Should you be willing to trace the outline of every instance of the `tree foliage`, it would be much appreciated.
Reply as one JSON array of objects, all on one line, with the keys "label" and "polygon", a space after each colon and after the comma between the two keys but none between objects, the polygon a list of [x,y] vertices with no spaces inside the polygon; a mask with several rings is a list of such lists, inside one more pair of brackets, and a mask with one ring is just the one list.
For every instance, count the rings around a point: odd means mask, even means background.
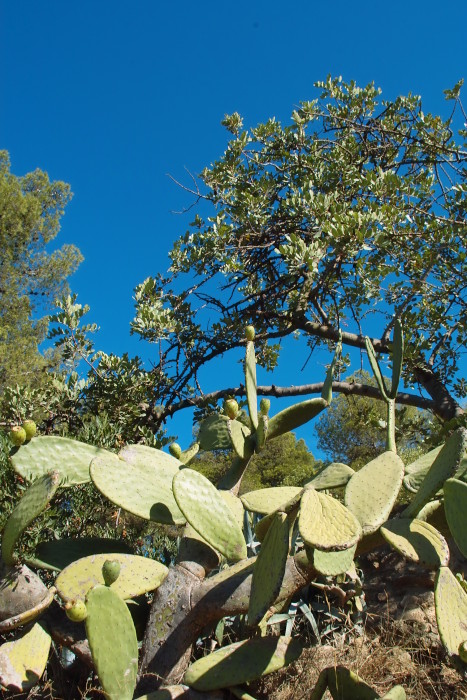
[{"label": "tree foliage", "polygon": [[10,161],[6,151],[0,151],[0,244],[1,250],[0,275],[0,399],[7,387],[16,385],[29,386],[38,384],[41,370],[47,368],[48,363],[38,349],[47,332],[47,315],[53,307],[55,300],[67,290],[67,279],[82,259],[80,252],[74,245],[63,245],[60,249],[50,252],[47,247],[60,231],[60,220],[71,197],[70,186],[60,181],[51,182],[46,172],[38,170],[19,178],[10,172]]}]

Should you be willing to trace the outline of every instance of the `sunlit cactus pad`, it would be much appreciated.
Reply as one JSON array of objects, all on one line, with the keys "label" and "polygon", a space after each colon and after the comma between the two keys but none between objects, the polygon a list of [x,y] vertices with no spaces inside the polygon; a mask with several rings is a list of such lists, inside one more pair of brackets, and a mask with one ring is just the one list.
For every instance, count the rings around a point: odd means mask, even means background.
[{"label": "sunlit cactus pad", "polygon": [[447,566],[449,559],[449,550],[446,540],[433,526],[426,522],[416,519],[396,518],[388,521],[381,527],[381,533],[390,545],[406,558],[432,569],[437,569],[441,566]]},{"label": "sunlit cactus pad", "polygon": [[322,468],[306,485],[311,486],[317,490],[322,490],[340,487],[346,485],[355,472],[351,467],[342,463],[334,462]]},{"label": "sunlit cactus pad", "polygon": [[278,436],[293,430],[297,428],[311,420],[327,407],[327,402],[321,398],[314,398],[293,405],[283,410],[274,416],[270,418],[268,432],[267,440],[270,440]]},{"label": "sunlit cactus pad", "polygon": [[274,601],[279,593],[283,578],[289,549],[289,525],[286,513],[276,513],[262,545],[253,570],[252,584],[248,612],[248,624],[252,626],[258,624]]},{"label": "sunlit cactus pad", "polygon": [[214,548],[229,560],[235,561],[243,559],[247,556],[246,544],[240,527],[234,514],[226,507],[224,499],[210,481],[201,474],[186,467],[177,473],[173,480],[173,490],[177,503],[185,518],[196,531]]},{"label": "sunlit cactus pad", "polygon": [[71,439],[55,436],[37,436],[19,448],[11,457],[15,471],[28,481],[36,479],[44,474],[54,470],[59,472],[61,476],[61,486],[66,486],[90,482],[89,465],[96,456],[103,456],[110,453],[103,449]]},{"label": "sunlit cactus pad", "polygon": [[54,471],[43,475],[34,481],[24,493],[21,499],[10,515],[5,525],[2,536],[2,557],[4,562],[8,565],[12,565],[15,561],[13,553],[16,543],[25,529],[45,508],[54,495],[60,484],[61,477],[58,471]]},{"label": "sunlit cactus pad", "polygon": [[364,535],[374,533],[388,518],[399,493],[404,473],[404,465],[401,459],[394,452],[388,451],[375,458],[353,475],[346,486],[344,502],[347,507],[358,519],[362,527]]},{"label": "sunlit cactus pad", "polygon": [[449,654],[457,655],[461,643],[467,640],[467,593],[448,567],[440,567],[435,582],[435,607],[437,623],[440,637],[442,642]]},{"label": "sunlit cactus pad", "polygon": [[34,554],[34,558],[27,560],[28,564],[36,568],[41,568],[60,571],[76,560],[96,554],[113,553],[120,553],[131,554],[132,551],[128,544],[121,540],[117,540],[102,538],[68,538],[60,540],[51,540],[46,542],[42,542],[37,545]]},{"label": "sunlit cactus pad", "polygon": [[426,474],[415,495],[412,501],[403,513],[403,517],[415,517],[425,504],[434,497],[437,492],[443,485],[446,480],[453,476],[460,465],[466,449],[467,443],[467,431],[464,429],[458,429],[450,436],[438,454],[431,467]]},{"label": "sunlit cactus pad", "polygon": [[299,531],[306,545],[324,551],[336,551],[348,549],[356,544],[360,538],[362,533],[361,527],[356,517],[336,499],[326,494],[319,492],[312,488],[306,488],[302,497],[299,519]]},{"label": "sunlit cactus pad", "polygon": [[444,507],[447,521],[452,535],[459,549],[466,558],[467,556],[467,484],[457,479],[448,479],[444,484]]},{"label": "sunlit cactus pad", "polygon": [[197,690],[208,691],[246,683],[280,669],[294,661],[300,656],[302,648],[298,640],[288,637],[278,637],[268,636],[261,638],[255,638],[235,643],[222,648],[196,661],[186,671],[183,682]]},{"label": "sunlit cactus pad", "polygon": [[105,553],[89,556],[74,562],[60,572],[55,582],[56,589],[64,602],[82,600],[93,586],[104,583],[102,572],[102,567],[105,561],[110,560],[120,562],[120,574],[111,587],[123,599],[133,598],[158,588],[167,575],[168,569],[161,563],[151,559],[134,555],[117,553]]},{"label": "sunlit cactus pad", "polygon": [[254,429],[256,429],[258,425],[257,400],[256,375],[256,361],[255,357],[254,342],[248,341],[246,346],[245,363],[245,383],[249,415]]},{"label": "sunlit cactus pad", "polygon": [[354,545],[348,549],[339,551],[333,551],[325,552],[317,549],[311,550],[307,549],[308,556],[311,560],[314,567],[320,574],[327,576],[336,576],[345,573],[350,570],[353,563],[357,545]]},{"label": "sunlit cactus pad", "polygon": [[420,473],[426,474],[441,450],[443,445],[437,447],[424,454],[414,461],[405,466],[405,471],[406,475],[410,475]]},{"label": "sunlit cactus pad", "polygon": [[185,524],[185,519],[175,500],[172,489],[173,476],[183,467],[180,462],[164,452],[147,448],[150,452],[131,446],[122,451],[119,456],[110,453],[103,457],[96,458],[91,464],[90,470],[92,479],[97,488],[110,500],[127,511],[145,519],[165,524]]},{"label": "sunlit cactus pad", "polygon": [[243,504],[240,498],[229,491],[223,490],[219,490],[219,493],[224,500],[227,506],[231,512],[234,516],[237,523],[241,530],[243,528],[244,508]]},{"label": "sunlit cactus pad", "polygon": [[0,685],[5,688],[24,692],[32,688],[42,676],[47,663],[51,642],[51,638],[38,622],[19,639],[7,642],[0,646]]},{"label": "sunlit cactus pad", "polygon": [[138,646],[135,628],[127,606],[113,589],[103,586],[96,586],[90,590],[86,598],[87,617],[85,621],[86,627],[86,632],[98,677],[106,697],[110,700],[132,700],[136,683],[138,660]]},{"label": "sunlit cactus pad", "polygon": [[201,422],[199,432],[197,438],[201,449],[206,451],[231,449],[231,441],[227,426],[228,418],[223,415],[214,414],[209,416]]},{"label": "sunlit cactus pad", "polygon": [[243,494],[240,498],[245,508],[250,511],[265,515],[279,509],[285,504],[295,498],[300,496],[303,490],[302,488],[293,486],[289,487],[271,487],[253,491]]},{"label": "sunlit cactus pad", "polygon": [[247,459],[254,453],[254,441],[251,436],[251,432],[249,428],[239,421],[235,420],[229,420],[227,425],[232,445],[237,455],[242,459]]}]

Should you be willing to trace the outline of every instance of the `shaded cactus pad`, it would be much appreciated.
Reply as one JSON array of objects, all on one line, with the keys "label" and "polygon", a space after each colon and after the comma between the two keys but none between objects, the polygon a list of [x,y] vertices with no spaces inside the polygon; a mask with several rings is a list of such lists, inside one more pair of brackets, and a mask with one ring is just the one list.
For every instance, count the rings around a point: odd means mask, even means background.
[{"label": "shaded cactus pad", "polygon": [[138,645],[134,625],[128,608],[124,601],[110,588],[103,586],[97,586],[90,590],[86,598],[87,617],[85,621],[87,636],[98,677],[106,696],[110,700],[132,700],[136,681],[138,658]]},{"label": "shaded cactus pad", "polygon": [[36,548],[34,554],[34,558],[28,560],[27,562],[30,566],[58,571],[60,571],[79,559],[90,556],[94,554],[119,553],[131,554],[132,550],[125,541],[102,538],[67,538],[60,540],[53,540],[39,543]]},{"label": "shaded cactus pad", "polygon": [[211,482],[201,474],[186,467],[176,474],[173,480],[173,490],[178,506],[191,526],[214,548],[229,560],[236,561],[243,559],[247,556],[246,544],[240,527],[235,516],[226,505],[225,500]]},{"label": "shaded cactus pad", "polygon": [[201,450],[209,451],[221,449],[224,450],[231,448],[231,441],[227,426],[228,418],[226,416],[214,414],[209,416],[201,422],[199,432],[197,438]]},{"label": "shaded cactus pad", "polygon": [[40,477],[24,492],[23,496],[10,515],[4,527],[2,538],[2,557],[4,562],[8,565],[12,565],[14,561],[13,553],[16,543],[25,529],[45,508],[53,496],[60,485],[60,475],[58,471],[54,471]]},{"label": "shaded cactus pad", "polygon": [[435,607],[437,623],[440,637],[442,642],[449,654],[457,656],[460,644],[467,640],[467,593],[448,567],[440,567],[435,582]]},{"label": "shaded cactus pad", "polygon": [[91,464],[90,472],[94,484],[107,498],[120,507],[133,514],[148,520],[165,524],[183,525],[186,521],[175,500],[172,489],[172,481],[175,474],[183,467],[177,459],[161,451],[150,448],[143,450],[132,446],[124,449],[119,456],[110,453],[104,457],[97,457]]},{"label": "shaded cactus pad", "polygon": [[19,691],[26,691],[33,687],[41,677],[47,664],[51,642],[51,638],[38,622],[30,630],[17,640],[4,643],[0,648],[0,683],[3,687]]},{"label": "shaded cactus pad", "polygon": [[353,475],[346,486],[344,502],[347,507],[357,518],[361,524],[364,535],[372,534],[387,520],[399,493],[404,473],[404,465],[401,459],[392,451],[387,451],[375,458]]},{"label": "shaded cactus pad", "polygon": [[11,458],[15,471],[28,481],[33,480],[53,470],[59,471],[61,478],[61,486],[66,486],[86,483],[90,481],[89,467],[91,462],[95,457],[111,454],[104,449],[74,440],[56,436],[39,436],[34,438],[12,454]]},{"label": "shaded cactus pad", "polygon": [[300,496],[303,491],[302,488],[293,486],[289,487],[271,487],[253,491],[243,494],[240,498],[245,508],[250,511],[266,515],[279,509],[291,500]]},{"label": "shaded cactus pad", "polygon": [[74,562],[60,572],[56,580],[55,585],[60,596],[65,602],[83,599],[91,588],[99,584],[104,585],[102,569],[105,562],[110,559],[120,564],[120,573],[117,579],[112,585],[112,590],[124,599],[134,598],[157,588],[167,576],[168,570],[163,564],[154,560],[134,555],[114,553],[110,554],[106,553],[87,557]]},{"label": "shaded cactus pad", "polygon": [[466,558],[467,556],[467,484],[457,479],[448,479],[444,484],[444,507],[447,521],[452,535],[459,549]]},{"label": "shaded cactus pad", "polygon": [[404,557],[432,569],[437,569],[441,566],[447,566],[449,559],[449,550],[446,540],[433,526],[426,522],[417,519],[397,518],[387,521],[381,528],[381,533],[387,542]]},{"label": "shaded cactus pad", "polygon": [[331,489],[346,485],[355,472],[351,467],[342,463],[335,462],[323,467],[306,485],[311,486],[317,490]]},{"label": "shaded cactus pad", "polygon": [[197,690],[204,691],[215,690],[245,683],[280,669],[294,661],[300,656],[302,648],[298,640],[287,637],[276,637],[268,636],[261,638],[255,638],[229,645],[218,650],[200,659],[190,666],[184,676],[183,682]]}]

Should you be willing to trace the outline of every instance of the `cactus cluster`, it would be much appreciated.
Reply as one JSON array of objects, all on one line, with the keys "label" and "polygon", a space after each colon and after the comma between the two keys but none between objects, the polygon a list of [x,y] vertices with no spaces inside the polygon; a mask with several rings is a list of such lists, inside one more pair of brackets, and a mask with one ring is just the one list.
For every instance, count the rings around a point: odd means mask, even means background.
[{"label": "cactus cluster", "polygon": [[[467,666],[467,592],[449,568],[449,548],[444,534],[450,533],[463,554],[467,556],[465,517],[467,504],[466,431],[457,428],[444,444],[407,468],[395,451],[393,410],[402,369],[403,336],[399,322],[394,327],[392,380],[388,390],[370,343],[367,350],[382,395],[388,406],[388,449],[357,472],[341,463],[327,465],[303,487],[277,487],[238,495],[240,484],[253,455],[263,450],[267,442],[312,420],[332,401],[332,379],[339,345],[320,398],[303,401],[270,416],[270,401],[263,398],[258,407],[254,329],[249,326],[246,333],[245,384],[249,423],[242,422],[236,399],[226,399],[223,413],[209,416],[201,424],[197,441],[186,450],[173,443],[169,454],[143,445],[126,445],[117,455],[67,438],[32,435],[18,448],[17,436],[11,455],[12,467],[30,484],[4,526],[1,551],[0,632],[22,629],[17,639],[0,645],[0,684],[11,689],[26,691],[44,672],[52,638],[76,651],[73,634],[65,636],[54,627],[61,614],[77,625],[84,622],[90,655],[105,694],[112,700],[130,700],[137,694],[138,670],[141,678],[162,676],[167,679],[166,697],[176,697],[190,687],[199,694],[233,687],[238,697],[251,697],[241,686],[296,659],[302,650],[297,641],[283,636],[253,636],[275,608],[319,575],[334,576],[353,570],[355,556],[371,542],[386,542],[403,556],[437,572],[435,588],[436,613],[441,640],[454,663],[465,673]],[[40,543],[27,565],[57,572],[53,590],[48,590],[34,571],[17,561],[17,543],[28,524],[46,508],[58,490],[89,482],[120,508],[148,521],[179,528],[181,539],[178,563],[169,569],[158,561],[133,555],[123,543],[100,539],[66,540]],[[205,625],[240,612],[245,614],[252,638],[223,647],[187,666],[187,651]],[[319,700],[328,688],[333,698],[378,698],[377,694],[350,671],[339,667],[323,671],[310,697]],[[236,455],[217,487],[189,465],[199,451],[231,447]],[[139,656],[136,617],[142,595],[156,592]],[[255,519],[255,539],[261,543],[258,555],[249,557],[244,527],[253,525]],[[401,488],[412,494],[412,500],[402,513],[392,515]],[[398,685],[383,697],[402,700],[406,694]],[[60,611],[47,611],[56,592],[62,603]],[[329,489],[344,488],[344,503],[330,495]],[[160,697],[154,686],[142,699]],[[173,679],[183,677],[182,686],[173,686]],[[431,521],[435,513],[442,532]],[[221,570],[211,573],[222,562]]]}]

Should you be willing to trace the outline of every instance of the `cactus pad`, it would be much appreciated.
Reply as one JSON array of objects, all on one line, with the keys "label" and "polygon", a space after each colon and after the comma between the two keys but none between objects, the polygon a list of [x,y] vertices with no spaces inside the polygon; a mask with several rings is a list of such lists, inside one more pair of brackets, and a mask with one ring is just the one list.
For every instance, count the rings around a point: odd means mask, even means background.
[{"label": "cactus pad", "polygon": [[228,560],[237,561],[247,556],[246,544],[242,532],[233,513],[225,507],[225,501],[218,491],[208,479],[201,474],[186,467],[177,473],[173,480],[173,490],[176,501],[185,518],[196,531],[215,549],[225,556]]},{"label": "cactus pad", "polygon": [[389,398],[394,399],[396,398],[399,384],[402,372],[404,349],[404,340],[401,323],[399,319],[396,319],[394,327],[393,338],[392,363],[392,374],[391,389],[389,394]]},{"label": "cactus pad", "polygon": [[240,459],[247,459],[253,455],[255,443],[249,428],[239,421],[235,420],[229,420],[227,424],[232,446]]},{"label": "cactus pad", "polygon": [[10,568],[2,564],[0,568],[0,634],[4,633],[33,621],[54,601],[54,589],[48,589],[38,576],[25,565],[17,566]]},{"label": "cactus pad", "polygon": [[337,500],[312,488],[307,488],[304,492],[301,501],[299,520],[299,531],[306,545],[324,551],[338,551],[348,549],[356,544],[362,535],[361,527],[355,516]]},{"label": "cactus pad", "polygon": [[245,385],[250,419],[255,431],[258,425],[257,402],[256,373],[256,363],[254,347],[254,342],[248,341],[246,346],[245,365]]},{"label": "cactus pad", "polygon": [[467,525],[466,521],[467,505],[467,484],[457,479],[448,479],[444,484],[444,508],[450,531],[460,551],[467,559]]},{"label": "cactus pad", "polygon": [[307,553],[311,560],[315,569],[324,576],[336,576],[347,572],[351,567],[354,560],[356,544],[348,549],[334,552],[335,551],[326,552],[315,549],[312,552],[312,559],[310,556],[308,548]]},{"label": "cactus pad", "polygon": [[323,398],[313,398],[293,405],[283,410],[269,419],[269,425],[267,439],[268,441],[278,436],[293,430],[303,425],[314,418],[329,405]]},{"label": "cactus pad", "polygon": [[459,645],[467,639],[467,594],[448,567],[440,567],[435,582],[435,607],[437,623],[440,637],[443,644],[450,655],[458,655]]},{"label": "cactus pad", "polygon": [[403,512],[401,517],[415,517],[425,504],[434,497],[437,492],[443,485],[445,481],[455,473],[461,462],[467,446],[467,431],[464,429],[458,429],[450,436],[437,456],[423,480],[418,490],[409,506]]},{"label": "cactus pad", "polygon": [[241,530],[243,527],[244,509],[243,504],[240,498],[235,495],[231,492],[226,490],[219,490],[219,493],[224,500],[227,506],[232,513]]},{"label": "cactus pad", "polygon": [[[103,457],[96,458],[91,464],[90,472],[94,484],[109,500],[131,513],[145,519],[165,524],[184,524],[185,519],[177,505],[172,492],[172,479],[182,466],[181,462],[161,451],[148,447],[149,453],[135,446],[131,446],[122,450],[119,456],[110,453]],[[131,463],[131,470],[127,465]]]},{"label": "cactus pad", "polygon": [[128,554],[132,553],[131,548],[122,540],[117,540],[102,538],[67,538],[60,540],[54,540],[39,543],[36,548],[34,554],[34,558],[27,560],[27,564],[36,568],[40,568],[60,571],[76,560],[95,554],[116,553],[123,553]]},{"label": "cactus pad", "polygon": [[331,489],[340,487],[346,485],[355,472],[352,468],[345,464],[336,462],[323,467],[306,485],[312,487],[317,490]]},{"label": "cactus pad", "polygon": [[182,452],[179,459],[184,464],[189,464],[198,453],[200,448],[199,442],[194,442],[191,446]]},{"label": "cactus pad", "polygon": [[387,542],[404,557],[425,566],[430,569],[437,569],[441,566],[447,566],[449,559],[449,550],[446,540],[433,526],[426,522],[416,519],[397,518],[387,521],[381,528],[381,533]]},{"label": "cactus pad", "polygon": [[126,599],[132,598],[155,589],[160,585],[167,575],[168,569],[161,563],[151,559],[134,555],[113,553],[93,555],[74,562],[60,572],[55,582],[58,593],[65,602],[84,599],[88,591],[94,586],[104,583],[102,568],[106,560],[111,559],[120,563],[120,574],[117,580],[112,584],[112,588],[121,598]]},{"label": "cactus pad", "polygon": [[426,453],[414,461],[406,465],[405,471],[406,475],[410,474],[414,474],[421,471],[425,473],[427,472],[443,447],[443,444]]},{"label": "cactus pad", "polygon": [[281,508],[285,504],[294,499],[298,501],[301,496],[303,489],[299,487],[289,487],[273,487],[257,490],[243,494],[240,498],[245,508],[250,511],[266,515]]},{"label": "cactus pad", "polygon": [[204,691],[215,690],[248,682],[280,669],[294,661],[300,656],[302,648],[298,640],[287,637],[279,637],[268,636],[261,638],[255,638],[235,643],[222,648],[194,662],[186,671],[183,682],[197,690]]},{"label": "cactus pad", "polygon": [[248,613],[248,624],[252,626],[257,625],[274,602],[280,590],[284,574],[289,548],[289,526],[286,513],[279,513],[275,514],[262,545],[254,567]]},{"label": "cactus pad", "polygon": [[368,463],[352,476],[346,487],[344,501],[346,506],[357,518],[361,524],[364,535],[371,534],[377,530],[388,518],[398,495],[404,474],[404,465],[401,459],[392,451],[387,451]]},{"label": "cactus pad", "polygon": [[226,450],[231,448],[231,441],[227,426],[228,418],[223,415],[213,414],[204,419],[201,423],[197,438],[201,450],[207,451],[220,450]]},{"label": "cactus pad", "polygon": [[60,484],[60,475],[58,470],[44,475],[35,480],[24,493],[22,498],[11,513],[4,527],[2,538],[2,557],[4,562],[8,565],[13,565],[15,560],[13,554],[16,543],[25,529],[45,508],[55,493]]},{"label": "cactus pad", "polygon": [[129,611],[125,603],[113,589],[103,586],[96,586],[90,590],[86,598],[87,617],[85,621],[87,636],[98,677],[106,696],[110,700],[132,700],[136,681],[138,658],[138,645],[134,625]]},{"label": "cactus pad", "polygon": [[5,688],[25,692],[34,686],[43,674],[47,663],[51,642],[51,638],[38,622],[27,633],[17,640],[5,643],[0,646],[0,685]]},{"label": "cactus pad", "polygon": [[58,471],[61,476],[61,486],[66,486],[90,482],[89,467],[92,460],[99,455],[111,454],[104,449],[63,437],[53,436],[40,436],[34,438],[12,454],[11,458],[15,471],[28,481],[34,480],[43,475],[53,470]]}]

